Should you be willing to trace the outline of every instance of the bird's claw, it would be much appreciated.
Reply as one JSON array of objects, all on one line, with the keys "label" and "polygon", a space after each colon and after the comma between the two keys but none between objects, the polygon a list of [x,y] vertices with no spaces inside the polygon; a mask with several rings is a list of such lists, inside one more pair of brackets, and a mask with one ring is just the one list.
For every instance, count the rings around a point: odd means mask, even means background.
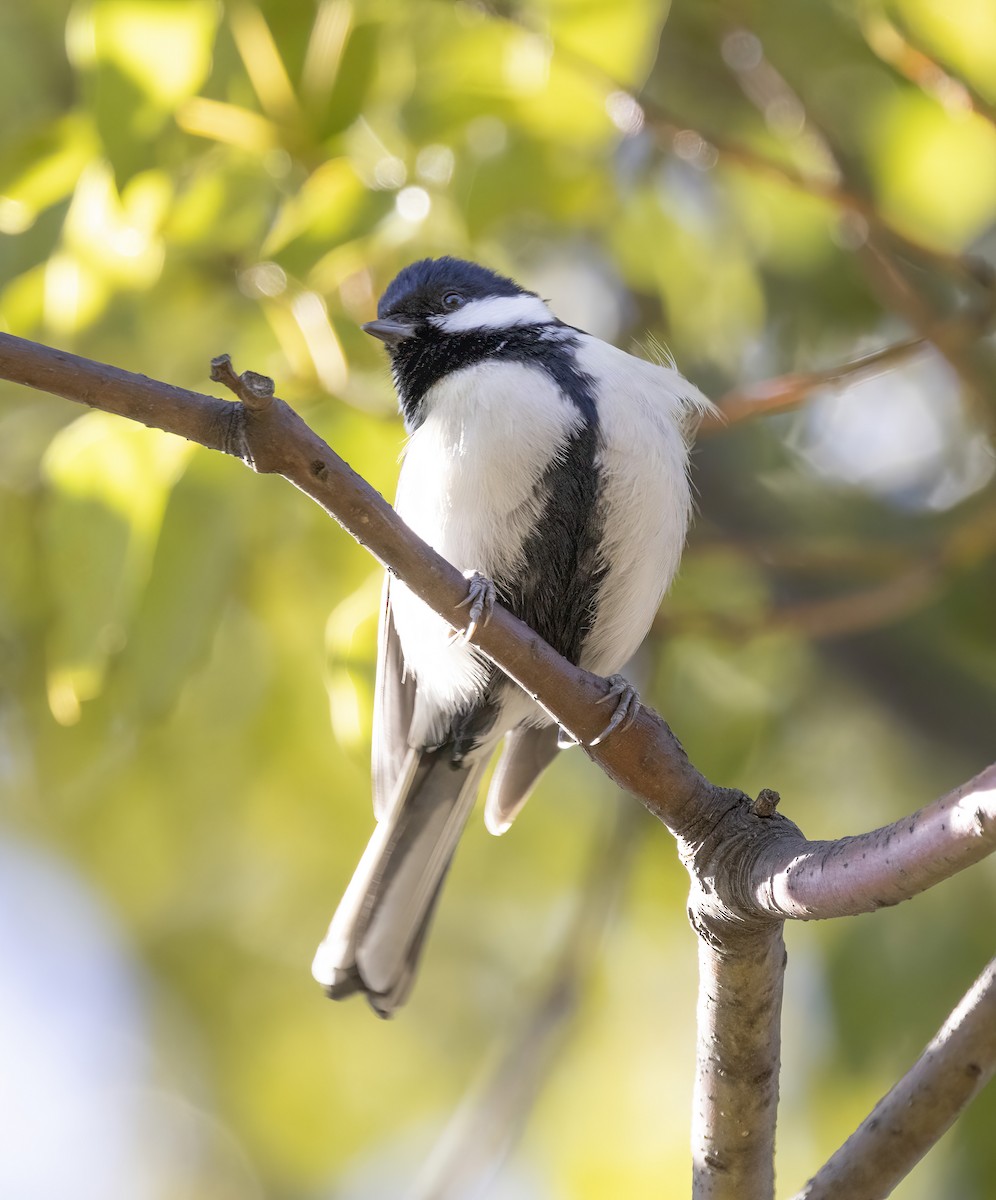
[{"label": "bird's claw", "polygon": [[603,704],[615,699],[616,705],[609,723],[596,738],[589,743],[590,747],[595,747],[605,740],[615,729],[626,729],[635,719],[641,704],[638,692],[623,676],[616,674],[607,678],[610,688],[596,703]]},{"label": "bird's claw", "polygon": [[457,606],[458,608],[469,607],[468,624],[463,633],[456,633],[454,637],[461,637],[466,642],[471,642],[479,626],[486,626],[490,619],[497,600],[495,583],[477,571],[465,573],[468,583],[468,594]]}]

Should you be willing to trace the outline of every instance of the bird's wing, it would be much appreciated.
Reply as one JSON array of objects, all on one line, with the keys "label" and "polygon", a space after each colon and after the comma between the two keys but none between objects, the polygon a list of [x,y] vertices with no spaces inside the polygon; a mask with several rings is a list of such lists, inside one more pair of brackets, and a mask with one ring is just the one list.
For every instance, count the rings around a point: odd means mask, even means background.
[{"label": "bird's wing", "polygon": [[489,788],[485,811],[485,823],[491,833],[497,835],[506,831],[524,804],[543,770],[551,763],[558,751],[558,727],[554,724],[541,727],[519,725],[505,737],[502,753]]},{"label": "bird's wing", "polygon": [[409,748],[408,741],[415,701],[415,682],[410,672],[406,675],[403,653],[392,616],[390,598],[391,577],[387,573],[383,586],[374,700],[372,742],[372,766],[374,813],[379,822],[386,814]]}]

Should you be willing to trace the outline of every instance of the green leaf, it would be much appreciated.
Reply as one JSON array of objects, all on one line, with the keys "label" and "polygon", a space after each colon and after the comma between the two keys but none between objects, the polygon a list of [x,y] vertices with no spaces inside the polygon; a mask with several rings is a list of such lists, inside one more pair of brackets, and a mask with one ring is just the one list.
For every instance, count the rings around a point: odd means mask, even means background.
[{"label": "green leaf", "polygon": [[48,642],[48,687],[53,716],[69,725],[79,719],[81,704],[101,693],[109,658],[125,644],[138,595],[149,568],[169,490],[182,469],[191,448],[185,443],[101,412],[89,412],[55,436],[42,464],[48,488],[43,515],[42,540],[52,613]]},{"label": "green leaf", "polygon": [[171,709],[187,677],[204,661],[230,591],[237,553],[232,498],[203,467],[203,456],[198,454],[183,478],[170,494],[153,560],[133,621],[127,655],[122,664],[120,683],[121,707],[133,717],[160,718]]}]

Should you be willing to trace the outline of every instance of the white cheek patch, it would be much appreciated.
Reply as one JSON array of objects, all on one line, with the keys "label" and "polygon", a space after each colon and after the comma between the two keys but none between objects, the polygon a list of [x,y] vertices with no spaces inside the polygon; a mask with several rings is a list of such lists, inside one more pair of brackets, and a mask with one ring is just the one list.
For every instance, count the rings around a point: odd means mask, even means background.
[{"label": "white cheek patch", "polygon": [[545,303],[537,296],[528,293],[515,296],[494,297],[471,301],[453,313],[431,317],[430,321],[439,329],[448,333],[465,332],[475,330],[500,330],[515,326],[545,324],[553,322],[555,318]]}]

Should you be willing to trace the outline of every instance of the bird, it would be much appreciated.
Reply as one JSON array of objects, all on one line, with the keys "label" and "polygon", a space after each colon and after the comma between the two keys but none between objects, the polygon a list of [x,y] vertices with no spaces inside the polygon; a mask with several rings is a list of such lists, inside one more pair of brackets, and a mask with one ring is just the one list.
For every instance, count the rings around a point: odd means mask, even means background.
[{"label": "bird", "polygon": [[416,261],[400,270],[378,301],[377,317],[362,328],[385,345],[407,435],[394,508],[407,525],[468,578],[468,625],[462,636],[389,572],[384,579],[371,744],[375,829],[313,961],[312,974],[334,1000],[361,992],[378,1015],[390,1018],[407,999],[446,875],[493,752],[502,747],[485,802],[485,825],[494,835],[506,832],[545,769],[572,738],[474,645],[473,635],[497,602],[509,609],[570,662],[609,679],[616,708],[603,737],[631,718],[639,699],[619,672],[638,649],[678,568],[693,508],[688,455],[697,424],[712,405],[674,366],[634,356],[557,318],[539,294],[478,263],[444,256]]}]

